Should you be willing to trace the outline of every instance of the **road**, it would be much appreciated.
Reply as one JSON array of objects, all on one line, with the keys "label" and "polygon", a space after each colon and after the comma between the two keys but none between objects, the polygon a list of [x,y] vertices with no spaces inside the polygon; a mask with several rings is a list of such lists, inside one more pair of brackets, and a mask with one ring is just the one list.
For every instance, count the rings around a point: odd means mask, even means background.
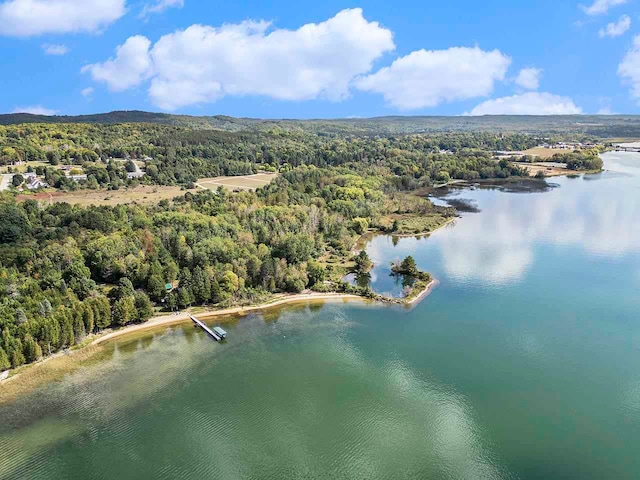
[{"label": "road", "polygon": [[2,191],[6,190],[10,187],[13,175],[14,174],[2,174],[0,177],[0,191]]}]

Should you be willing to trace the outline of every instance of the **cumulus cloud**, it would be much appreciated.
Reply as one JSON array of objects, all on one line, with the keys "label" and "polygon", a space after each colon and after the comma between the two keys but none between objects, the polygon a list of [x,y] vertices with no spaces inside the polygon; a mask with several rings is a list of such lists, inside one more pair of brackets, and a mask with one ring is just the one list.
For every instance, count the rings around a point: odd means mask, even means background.
[{"label": "cumulus cloud", "polygon": [[599,31],[600,38],[609,37],[617,37],[622,35],[630,29],[631,25],[631,19],[628,15],[624,15],[616,22],[611,22],[604,28]]},{"label": "cumulus cloud", "polygon": [[523,68],[519,73],[515,81],[516,85],[528,90],[536,90],[539,88],[540,78],[543,72],[543,69],[533,68]]},{"label": "cumulus cloud", "polygon": [[613,7],[627,3],[628,0],[595,0],[594,3],[589,6],[582,5],[581,7],[586,14],[593,16],[598,15],[602,15],[608,13],[609,9]]},{"label": "cumulus cloud", "polygon": [[640,98],[640,35],[636,35],[633,41],[633,45],[625,55],[618,68],[618,76],[631,85],[631,96],[634,98]]},{"label": "cumulus cloud", "polygon": [[153,14],[157,14],[161,13],[170,8],[182,8],[184,5],[184,0],[156,0],[155,2],[145,5],[139,17],[146,17]]},{"label": "cumulus cloud", "polygon": [[59,44],[44,44],[41,46],[46,55],[61,56],[66,54],[70,51],[67,46]]},{"label": "cumulus cloud", "polygon": [[0,4],[0,35],[23,37],[35,36],[45,34],[57,34],[81,32],[94,32],[99,31],[124,15],[126,11],[125,0],[8,0]]},{"label": "cumulus cloud", "polygon": [[355,83],[358,89],[382,94],[388,104],[403,110],[409,110],[436,106],[442,103],[490,95],[493,90],[495,82],[504,80],[511,59],[497,50],[485,51],[476,46],[472,48],[466,47],[453,47],[446,50],[429,51],[425,50],[415,51],[394,61],[391,66],[383,68],[373,74],[362,77]]},{"label": "cumulus cloud", "polygon": [[19,107],[15,108],[12,113],[26,113],[36,115],[54,116],[58,111],[50,109],[44,107],[40,105],[33,105],[35,106]]},{"label": "cumulus cloud", "polygon": [[136,36],[135,48],[127,49],[126,60],[122,50],[132,39],[119,48],[115,59],[85,67],[95,80],[107,83],[112,90],[121,90],[140,84],[147,78],[152,77],[149,93],[154,104],[168,111],[189,105],[214,102],[227,95],[239,96],[258,95],[283,100],[304,100],[322,98],[337,101],[348,96],[351,82],[357,76],[371,71],[374,61],[395,48],[391,31],[365,19],[360,8],[343,10],[329,20],[315,24],[306,24],[296,30],[271,29],[271,23],[249,21],[217,27],[197,25],[164,36],[149,50],[149,40]]},{"label": "cumulus cloud", "polygon": [[490,115],[562,115],[579,114],[583,111],[569,98],[548,93],[528,92],[528,93],[495,99],[486,101],[475,107],[469,114],[473,116]]},{"label": "cumulus cloud", "polygon": [[153,73],[153,66],[149,51],[151,43],[145,36],[133,36],[126,40],[124,44],[117,47],[116,56],[102,63],[87,65],[81,69],[83,73],[89,73],[95,81],[103,82],[107,84],[110,90],[118,92],[123,91],[136,86],[151,77]]}]

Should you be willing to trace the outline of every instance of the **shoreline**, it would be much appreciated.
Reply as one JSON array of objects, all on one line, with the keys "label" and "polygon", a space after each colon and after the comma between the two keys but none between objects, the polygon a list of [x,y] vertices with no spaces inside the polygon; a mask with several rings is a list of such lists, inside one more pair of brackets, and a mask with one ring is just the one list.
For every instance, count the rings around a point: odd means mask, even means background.
[{"label": "shoreline", "polygon": [[383,235],[387,235],[392,237],[407,238],[422,237],[429,236],[449,226],[461,217],[456,216],[448,219],[445,223],[438,227],[428,232],[411,233],[407,234],[385,233],[380,233]]},{"label": "shoreline", "polygon": [[414,297],[403,303],[407,306],[414,308],[413,307],[417,306],[421,301],[432,293],[433,289],[441,283],[435,278],[430,281],[420,293]]},{"label": "shoreline", "polygon": [[205,320],[221,316],[240,316],[257,311],[261,311],[280,306],[297,303],[312,302],[332,300],[350,300],[367,301],[367,299],[358,295],[338,293],[308,293],[302,294],[289,295],[282,298],[276,298],[271,302],[257,305],[232,307],[220,310],[206,310],[198,313],[182,312],[178,315],[167,314],[154,317],[143,323],[126,326],[120,329],[103,334],[87,345],[90,346],[95,346],[122,336],[132,333],[164,326],[165,327],[190,321],[190,316],[192,315]]},{"label": "shoreline", "polygon": [[402,234],[380,231],[372,231],[364,233],[357,238],[351,251],[353,255],[359,253],[369,240],[377,236],[385,236],[401,238],[406,238],[427,237],[454,224],[461,216],[457,215],[447,219],[446,222],[434,229],[427,232],[412,233],[406,234]]},{"label": "shoreline", "polygon": [[[393,299],[383,297],[369,298],[353,294],[339,293],[308,293],[288,295],[274,298],[271,302],[256,305],[232,307],[226,309],[203,311],[196,314],[189,312],[183,312],[178,315],[169,314],[156,316],[144,323],[126,326],[114,331],[105,331],[92,340],[87,339],[85,344],[71,349],[63,350],[34,363],[22,366],[6,378],[0,381],[0,390],[10,384],[14,385],[21,380],[34,387],[49,380],[40,381],[35,378],[26,377],[22,376],[33,369],[37,371],[59,361],[70,359],[74,361],[89,358],[96,353],[102,344],[132,334],[149,330],[164,328],[189,322],[192,314],[204,320],[223,316],[240,317],[253,312],[266,311],[273,308],[301,303],[309,304],[319,302],[323,303],[327,301],[356,301],[366,303],[374,303],[403,306],[409,309],[413,309],[425,298],[431,294],[433,290],[440,282],[436,279],[432,279],[416,296],[409,299],[405,298]],[[55,372],[60,367],[54,367],[51,369]]]}]

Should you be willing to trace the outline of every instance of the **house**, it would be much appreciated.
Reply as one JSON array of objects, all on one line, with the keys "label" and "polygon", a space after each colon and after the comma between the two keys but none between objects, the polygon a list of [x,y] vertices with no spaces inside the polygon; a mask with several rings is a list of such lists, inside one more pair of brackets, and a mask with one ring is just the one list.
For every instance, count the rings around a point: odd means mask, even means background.
[{"label": "house", "polygon": [[24,174],[25,182],[26,180],[26,185],[29,190],[35,190],[40,188],[44,188],[49,187],[47,183],[38,179],[35,173],[31,172]]},{"label": "house", "polygon": [[128,179],[132,179],[141,178],[145,175],[145,173],[139,170],[132,172],[127,172],[127,175]]}]

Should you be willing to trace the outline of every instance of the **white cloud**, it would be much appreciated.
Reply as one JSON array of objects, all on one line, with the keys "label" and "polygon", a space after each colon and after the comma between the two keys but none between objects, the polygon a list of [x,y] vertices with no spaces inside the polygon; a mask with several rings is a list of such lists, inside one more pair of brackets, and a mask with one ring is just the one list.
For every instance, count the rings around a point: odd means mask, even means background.
[{"label": "white cloud", "polygon": [[124,15],[126,11],[125,0],[8,0],[0,4],[0,35],[23,37],[35,36],[45,34],[56,34],[80,32],[95,32],[99,31]]},{"label": "white cloud", "polygon": [[123,91],[138,85],[149,78],[153,73],[153,66],[149,52],[151,43],[145,36],[133,36],[126,40],[124,44],[117,47],[116,56],[102,63],[87,65],[81,69],[83,73],[90,73],[93,79],[97,81],[106,83],[112,91]]},{"label": "white cloud", "polygon": [[41,47],[46,55],[61,56],[66,54],[69,52],[69,48],[67,46],[60,44],[43,44]]},{"label": "white cloud", "polygon": [[597,113],[599,115],[614,115],[617,113],[613,110],[612,105],[611,98],[609,97],[601,97],[599,100],[600,104],[600,108]]},{"label": "white cloud", "polygon": [[536,90],[539,88],[540,78],[543,72],[543,69],[533,68],[525,68],[521,70],[516,78],[515,83],[519,86],[525,89],[530,90]]},{"label": "white cloud", "polygon": [[624,57],[618,68],[618,76],[631,85],[631,96],[634,98],[640,98],[640,35],[636,35],[633,41],[633,45]]},{"label": "white cloud", "polygon": [[490,115],[562,115],[579,114],[583,112],[570,98],[541,92],[528,92],[528,93],[495,99],[486,101],[475,107],[469,114],[473,116]]},{"label": "white cloud", "polygon": [[145,5],[139,17],[146,17],[152,14],[157,14],[161,13],[170,8],[182,8],[184,5],[184,0],[157,0],[153,3]]},{"label": "white cloud", "polygon": [[94,92],[94,88],[92,87],[88,87],[81,90],[81,94],[85,97],[90,97]]},{"label": "white cloud", "polygon": [[56,114],[58,111],[50,109],[44,107],[40,105],[34,105],[36,106],[18,107],[15,108],[12,113],[26,113],[36,115],[40,115],[51,116]]},{"label": "white cloud", "polygon": [[249,21],[217,27],[196,25],[162,37],[149,52],[149,41],[143,37],[137,37],[135,50],[124,55],[122,50],[131,40],[120,47],[116,58],[103,63],[87,66],[83,70],[91,73],[94,80],[106,82],[112,90],[121,90],[141,84],[146,78],[152,77],[149,93],[154,104],[166,110],[173,110],[184,106],[214,102],[227,95],[239,96],[258,95],[283,100],[304,100],[322,98],[337,101],[348,96],[351,83],[355,77],[371,71],[374,61],[395,48],[392,33],[375,22],[369,22],[363,17],[361,8],[343,10],[329,20],[315,24],[306,24],[296,30],[275,29],[270,31],[270,23]]},{"label": "white cloud", "polygon": [[356,83],[357,87],[364,91],[379,93],[383,95],[387,103],[399,109],[406,110],[437,106],[442,103],[490,95],[493,90],[495,82],[503,80],[512,59],[497,50],[485,51],[477,47],[453,47],[446,50],[431,51],[423,50],[415,51],[394,61],[391,66],[382,68],[376,73],[360,78]]},{"label": "white cloud", "polygon": [[600,38],[609,37],[617,37],[622,35],[630,29],[631,25],[631,19],[628,15],[624,15],[616,22],[611,22],[604,28],[599,31]]},{"label": "white cloud", "polygon": [[580,6],[586,14],[591,16],[598,15],[602,15],[608,13],[609,9],[615,6],[621,5],[627,3],[628,0],[594,0],[594,3],[589,6]]}]

